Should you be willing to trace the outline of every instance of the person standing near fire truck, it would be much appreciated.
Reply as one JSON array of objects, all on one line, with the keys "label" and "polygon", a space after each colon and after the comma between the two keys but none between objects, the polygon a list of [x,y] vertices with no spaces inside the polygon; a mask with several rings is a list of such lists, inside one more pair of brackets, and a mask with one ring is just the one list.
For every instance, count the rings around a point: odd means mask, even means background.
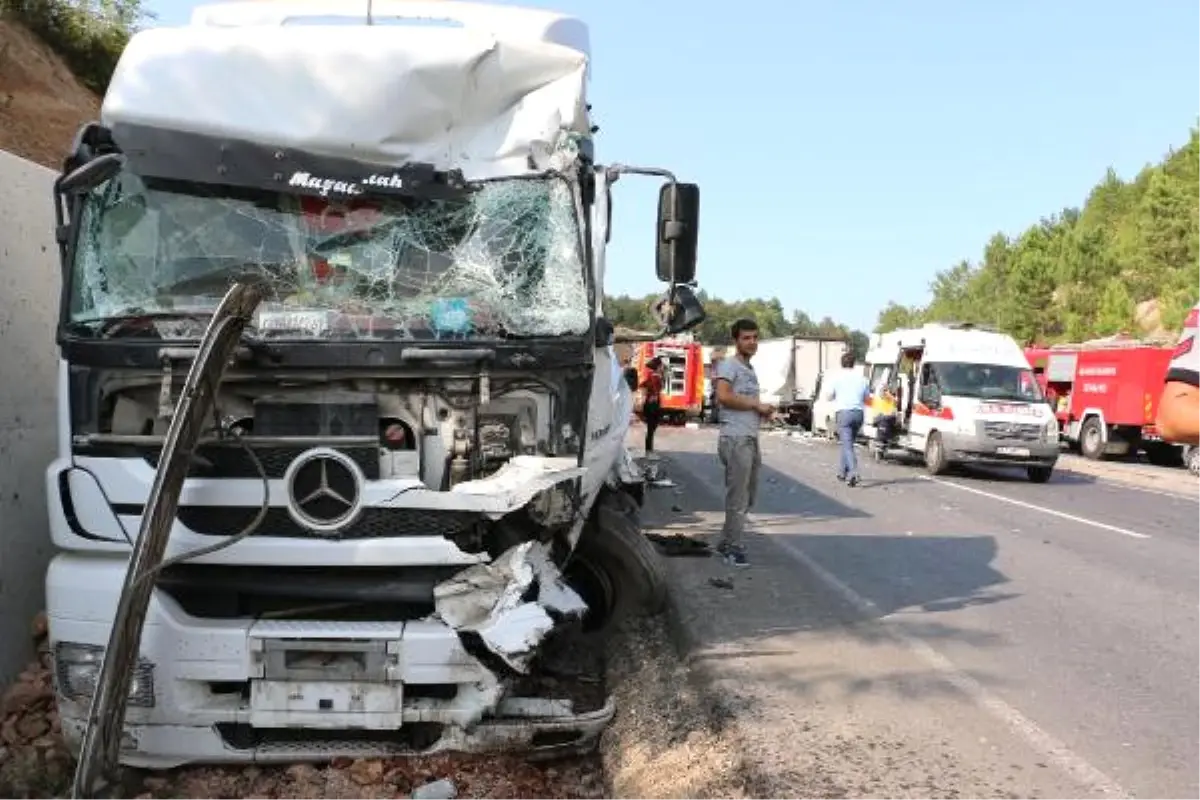
[{"label": "person standing near fire truck", "polygon": [[662,362],[660,358],[655,357],[646,362],[648,374],[642,385],[643,401],[643,409],[642,414],[646,426],[645,443],[645,450],[648,455],[654,451],[654,436],[661,419],[661,396],[663,385],[662,372]]},{"label": "person standing near fire truck", "polygon": [[1184,329],[1169,366],[1158,408],[1156,427],[1163,439],[1172,443],[1195,446],[1200,445],[1200,393],[1198,389],[1198,374],[1200,370],[1200,352],[1197,340],[1198,314],[1200,303],[1191,309],[1184,323]]}]

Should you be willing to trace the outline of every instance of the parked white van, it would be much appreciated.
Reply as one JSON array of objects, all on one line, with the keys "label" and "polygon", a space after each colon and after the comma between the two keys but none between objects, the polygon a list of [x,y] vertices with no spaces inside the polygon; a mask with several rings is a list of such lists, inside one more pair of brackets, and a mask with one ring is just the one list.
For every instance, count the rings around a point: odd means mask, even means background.
[{"label": "parked white van", "polygon": [[[1058,425],[1020,347],[1010,336],[969,324],[930,323],[918,328],[890,332],[876,337],[866,359],[873,399],[886,388],[899,397],[898,416],[901,430],[890,446],[898,449],[923,454],[927,470],[936,476],[955,463],[1025,466],[1030,481],[1048,482],[1059,454]],[[867,438],[875,438],[875,414],[867,411],[863,433]]]}]

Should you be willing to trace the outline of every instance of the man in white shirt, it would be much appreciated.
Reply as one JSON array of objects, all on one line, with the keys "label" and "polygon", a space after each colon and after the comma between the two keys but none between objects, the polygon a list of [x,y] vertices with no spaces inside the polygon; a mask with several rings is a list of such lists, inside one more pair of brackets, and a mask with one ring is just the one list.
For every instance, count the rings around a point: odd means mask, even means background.
[{"label": "man in white shirt", "polygon": [[825,399],[834,402],[836,425],[840,442],[839,467],[837,477],[839,481],[846,481],[849,486],[854,487],[859,483],[858,467],[854,444],[863,425],[865,404],[870,391],[866,376],[859,370],[854,370],[854,355],[848,352],[841,357],[842,370],[834,376],[825,392]]}]

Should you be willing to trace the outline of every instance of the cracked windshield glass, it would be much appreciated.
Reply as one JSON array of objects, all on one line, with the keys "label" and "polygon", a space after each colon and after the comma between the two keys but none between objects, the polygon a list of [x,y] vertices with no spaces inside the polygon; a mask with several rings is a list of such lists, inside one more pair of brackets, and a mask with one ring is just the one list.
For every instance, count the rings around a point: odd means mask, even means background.
[{"label": "cracked windshield glass", "polygon": [[272,290],[253,323],[256,335],[290,339],[364,339],[437,340],[582,335],[589,329],[590,311],[573,190],[564,179],[510,180],[482,184],[473,194],[451,200],[403,198],[337,200],[222,188],[146,179],[127,173],[92,192],[85,202],[74,264],[70,319],[78,332],[107,337],[132,328],[163,336],[196,336],[233,280],[254,275],[266,281]]}]

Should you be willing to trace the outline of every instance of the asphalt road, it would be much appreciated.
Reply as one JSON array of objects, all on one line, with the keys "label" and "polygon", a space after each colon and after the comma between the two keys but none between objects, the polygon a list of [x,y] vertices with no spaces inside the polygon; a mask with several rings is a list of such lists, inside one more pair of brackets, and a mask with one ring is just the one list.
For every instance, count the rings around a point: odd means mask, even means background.
[{"label": "asphalt road", "polygon": [[[1044,485],[1029,484],[1020,472],[980,471],[930,479],[918,465],[862,463],[863,484],[852,489],[834,481],[835,445],[764,434],[764,470],[748,543],[749,569],[731,570],[710,559],[670,558],[685,627],[700,663],[723,690],[743,737],[771,775],[776,796],[1088,796],[1200,797],[1200,706],[1197,617],[1200,606],[1200,511],[1195,497],[1150,491],[1064,471]],[[660,429],[658,446],[680,488],[655,492],[649,523],[669,531],[706,535],[720,527],[722,478],[712,430]],[[713,587],[709,578],[732,579],[732,588]]]}]

